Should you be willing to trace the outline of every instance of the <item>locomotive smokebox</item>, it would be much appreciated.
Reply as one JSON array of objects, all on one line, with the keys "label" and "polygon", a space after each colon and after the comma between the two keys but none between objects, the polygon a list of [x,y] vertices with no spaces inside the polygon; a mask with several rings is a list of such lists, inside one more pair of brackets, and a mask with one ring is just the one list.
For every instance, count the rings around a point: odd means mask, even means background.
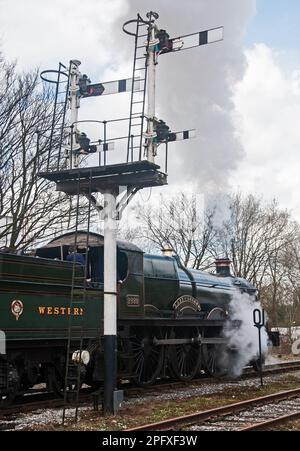
[{"label": "locomotive smokebox", "polygon": [[231,260],[228,258],[224,258],[220,259],[216,259],[215,263],[216,265],[216,271],[218,276],[226,277],[230,277],[231,275],[230,270]]}]

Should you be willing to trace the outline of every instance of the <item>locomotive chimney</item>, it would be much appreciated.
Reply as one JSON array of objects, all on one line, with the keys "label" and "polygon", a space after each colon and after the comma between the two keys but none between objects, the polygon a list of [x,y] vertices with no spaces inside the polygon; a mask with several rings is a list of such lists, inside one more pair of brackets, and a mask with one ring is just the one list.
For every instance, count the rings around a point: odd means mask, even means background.
[{"label": "locomotive chimney", "polygon": [[164,247],[162,250],[162,252],[163,256],[168,257],[172,257],[173,255],[173,249],[169,247]]},{"label": "locomotive chimney", "polygon": [[225,258],[221,259],[216,259],[215,263],[216,265],[216,269],[217,275],[224,277],[230,277],[231,275],[230,270],[231,260],[228,258]]}]

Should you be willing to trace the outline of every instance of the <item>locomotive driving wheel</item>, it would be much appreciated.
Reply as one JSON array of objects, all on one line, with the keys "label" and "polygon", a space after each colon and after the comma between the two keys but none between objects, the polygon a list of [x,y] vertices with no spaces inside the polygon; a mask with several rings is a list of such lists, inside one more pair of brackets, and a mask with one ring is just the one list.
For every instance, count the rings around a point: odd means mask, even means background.
[{"label": "locomotive driving wheel", "polygon": [[223,368],[220,363],[220,358],[224,349],[224,345],[208,344],[203,344],[202,347],[203,367],[206,373],[213,377],[220,377],[226,375],[226,369]]},{"label": "locomotive driving wheel", "polygon": [[[205,372],[209,375],[213,377],[220,377],[228,374],[228,355],[225,344],[221,343],[203,343],[202,348],[203,368]],[[219,320],[224,321],[227,317],[227,312],[223,309],[219,307],[215,307],[209,312],[207,316],[207,320]],[[214,330],[213,333],[212,338],[220,338],[220,330]],[[207,334],[204,329],[203,334],[204,337],[208,338],[211,336]]]},{"label": "locomotive driving wheel", "polygon": [[188,340],[194,340],[194,342],[189,342],[170,346],[169,353],[169,368],[172,376],[181,381],[188,381],[194,378],[200,368],[201,360],[201,348],[199,343],[197,340],[199,336],[199,332],[197,328],[193,328],[190,332],[185,329],[181,328],[175,330],[173,333],[173,337],[177,339]]},{"label": "locomotive driving wheel", "polygon": [[143,387],[148,386],[153,384],[161,372],[163,366],[164,356],[163,346],[155,344],[155,338],[158,339],[162,337],[162,334],[160,330],[153,331],[142,329],[134,329],[131,333],[131,349],[133,357],[133,372],[135,375],[132,380],[138,385]]}]

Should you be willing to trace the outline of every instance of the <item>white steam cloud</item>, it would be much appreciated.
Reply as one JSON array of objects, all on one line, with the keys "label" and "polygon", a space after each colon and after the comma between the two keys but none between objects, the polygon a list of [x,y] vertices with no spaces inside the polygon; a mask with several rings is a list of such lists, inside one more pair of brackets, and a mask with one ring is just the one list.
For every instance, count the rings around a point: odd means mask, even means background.
[{"label": "white steam cloud", "polygon": [[[235,293],[232,297],[229,308],[230,308],[230,318],[234,321],[239,321],[242,323],[238,329],[232,328],[227,329],[224,334],[228,341],[228,350],[232,349],[232,352],[225,353],[220,359],[220,365],[230,369],[230,376],[237,377],[242,374],[243,368],[252,361],[258,360],[259,352],[258,329],[254,326],[253,315],[254,309],[261,309],[260,304],[247,294]],[[261,330],[261,339],[262,355],[266,356],[268,348],[268,336],[264,326]]]},{"label": "white steam cloud", "polygon": [[[159,58],[157,77],[157,115],[168,123],[173,131],[197,128],[197,139],[170,145],[170,157],[169,173],[170,182],[176,182],[180,175],[180,182],[194,182],[201,188],[201,192],[219,191],[219,187],[226,188],[229,176],[244,155],[242,147],[236,136],[232,119],[233,111],[232,93],[235,83],[243,78],[246,67],[246,63],[243,51],[243,38],[249,21],[255,13],[256,0],[238,0],[187,0],[183,2],[178,0],[153,0],[149,3],[145,0],[127,0],[128,10],[128,19],[136,17],[138,11],[144,18],[149,8],[159,13],[158,25],[174,37],[224,25],[224,41],[175,54],[163,55]],[[128,39],[124,40],[128,50]],[[127,56],[132,57],[132,50]]]}]

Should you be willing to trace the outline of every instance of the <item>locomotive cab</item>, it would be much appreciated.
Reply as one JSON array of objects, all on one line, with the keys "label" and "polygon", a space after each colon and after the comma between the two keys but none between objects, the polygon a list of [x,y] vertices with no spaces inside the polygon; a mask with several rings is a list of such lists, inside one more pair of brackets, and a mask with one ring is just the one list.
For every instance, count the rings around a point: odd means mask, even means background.
[{"label": "locomotive cab", "polygon": [[[143,263],[143,252],[136,246],[130,243],[122,241],[117,241],[117,277],[118,303],[118,311],[119,317],[140,316],[144,314],[144,286]],[[87,272],[86,277],[88,290],[101,290],[103,293],[104,283],[104,237],[96,233],[90,232],[87,240],[87,233],[83,231],[77,231],[77,239],[74,232],[67,233],[56,238],[45,246],[37,249],[36,253],[38,257],[60,260],[65,260],[70,246],[74,245],[76,239],[78,253],[82,253],[87,260]],[[81,270],[83,277],[85,269],[83,265],[76,264],[77,270]],[[86,252],[87,243],[88,241],[88,252]]]},{"label": "locomotive cab", "polygon": [[[87,266],[87,278],[90,283],[90,286],[96,288],[103,288],[102,286],[104,282],[104,243],[102,235],[91,234],[92,236],[91,240],[89,240],[89,250],[87,253],[86,246],[87,240],[85,232],[78,232],[77,252],[88,259]],[[72,233],[63,235],[53,240],[47,245],[36,250],[36,254],[38,257],[65,261],[68,254],[69,247],[74,245],[75,235]],[[125,251],[118,246],[117,253],[117,282],[123,282],[127,277],[129,268],[128,267],[128,257]],[[84,269],[83,265],[76,264],[82,267],[82,274],[84,273]]]}]

